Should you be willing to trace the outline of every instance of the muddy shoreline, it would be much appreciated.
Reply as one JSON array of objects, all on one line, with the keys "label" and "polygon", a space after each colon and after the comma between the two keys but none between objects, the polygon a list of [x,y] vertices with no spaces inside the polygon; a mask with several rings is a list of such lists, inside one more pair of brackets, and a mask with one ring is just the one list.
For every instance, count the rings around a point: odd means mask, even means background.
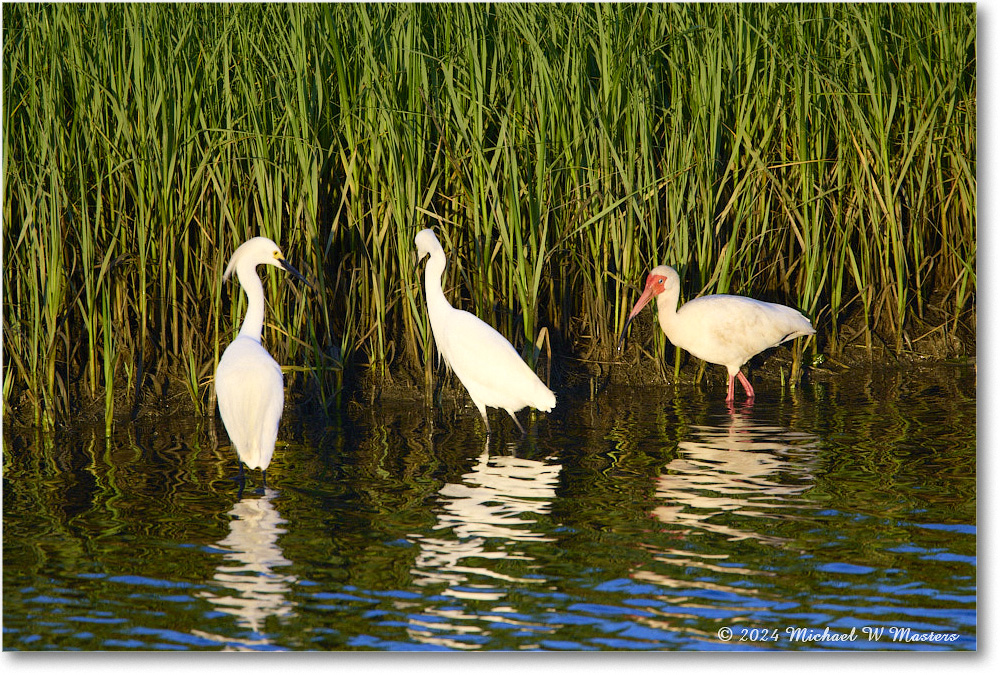
[{"label": "muddy shoreline", "polygon": [[[662,360],[636,348],[618,361],[588,360],[570,357],[540,358],[535,370],[561,398],[593,398],[609,387],[661,388],[668,398],[676,388],[698,387],[710,395],[725,395],[726,373],[724,367],[706,364],[682,352],[679,371],[674,375],[674,350],[669,344]],[[946,344],[924,344],[923,351],[904,351],[898,355],[883,346],[848,345],[839,355],[805,353],[802,358],[800,382],[805,386],[823,383],[842,389],[864,388],[866,396],[877,399],[897,397],[900,377],[918,371],[928,376],[915,378],[931,385],[953,369],[976,369],[976,356],[961,355],[965,346],[951,341]],[[361,367],[345,370],[342,392],[324,408],[315,392],[286,380],[286,415],[321,418],[336,415],[354,417],[379,406],[440,405],[447,408],[468,405],[468,395],[454,376],[437,367],[430,375],[430,392],[422,370],[399,368],[382,378]],[[124,394],[116,398],[114,424],[135,420],[216,414],[215,403],[205,394],[202,411],[197,411],[181,380],[169,375],[151,375],[149,385],[142,388],[137,404]],[[759,393],[769,394],[789,387],[794,355],[790,347],[782,346],[758,355],[743,368]],[[104,397],[81,403],[71,422],[57,422],[56,429],[95,425],[104,422]],[[16,433],[35,428],[32,407],[23,401],[4,410],[4,425]]]}]

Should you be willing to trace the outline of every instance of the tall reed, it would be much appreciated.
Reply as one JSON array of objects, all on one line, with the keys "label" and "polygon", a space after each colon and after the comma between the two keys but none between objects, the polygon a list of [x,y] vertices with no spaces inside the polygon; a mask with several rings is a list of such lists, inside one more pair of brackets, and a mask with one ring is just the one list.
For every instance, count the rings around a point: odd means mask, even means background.
[{"label": "tall reed", "polygon": [[[245,303],[235,283],[222,284],[220,274],[236,245],[256,233],[272,237],[318,286],[314,295],[265,272],[269,307],[263,340],[287,370],[289,387],[328,410],[336,404],[344,373],[432,372],[433,353],[412,242],[419,228],[435,227],[450,258],[444,285],[452,301],[494,323],[528,358],[543,327],[554,337],[556,354],[606,361],[645,271],[663,262],[680,269],[686,298],[705,292],[743,293],[795,305],[814,318],[820,335],[810,346],[837,354],[850,344],[909,350],[931,333],[969,339],[975,330],[976,248],[976,7],[962,4],[639,5],[9,5],[4,11],[3,406],[48,427],[103,404],[106,421],[177,391],[199,412],[212,412],[211,376],[222,349],[237,331]],[[667,343],[654,330],[654,353],[663,354]]]}]

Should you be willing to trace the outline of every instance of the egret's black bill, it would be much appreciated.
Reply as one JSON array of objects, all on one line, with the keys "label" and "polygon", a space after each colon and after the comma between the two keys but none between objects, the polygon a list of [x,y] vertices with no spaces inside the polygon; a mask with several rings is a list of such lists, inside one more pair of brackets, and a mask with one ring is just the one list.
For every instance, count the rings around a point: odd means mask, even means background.
[{"label": "egret's black bill", "polygon": [[279,262],[283,268],[308,286],[308,287],[314,291],[316,290],[312,283],[311,283],[296,269],[285,260],[283,258],[279,260]]}]

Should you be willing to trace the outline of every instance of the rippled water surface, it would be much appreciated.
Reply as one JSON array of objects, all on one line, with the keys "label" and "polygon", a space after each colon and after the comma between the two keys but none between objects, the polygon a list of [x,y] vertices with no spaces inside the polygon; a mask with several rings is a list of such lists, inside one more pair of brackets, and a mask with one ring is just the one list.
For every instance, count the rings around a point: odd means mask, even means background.
[{"label": "rippled water surface", "polygon": [[409,650],[684,650],[827,649],[968,650],[976,648],[976,384],[971,368],[943,367],[916,372],[858,376],[848,383],[807,385],[792,394],[764,382],[753,405],[727,408],[715,388],[607,389],[594,396],[561,393],[556,411],[531,417],[523,442],[504,412],[491,412],[497,432],[487,445],[476,409],[451,405],[433,412],[423,406],[378,405],[329,423],[287,417],[266,490],[259,490],[259,472],[240,497],[231,479],[237,467],[220,423],[217,448],[208,418],[120,424],[109,439],[89,430],[43,435],[3,435],[3,645],[5,649],[305,650],[346,649]]}]

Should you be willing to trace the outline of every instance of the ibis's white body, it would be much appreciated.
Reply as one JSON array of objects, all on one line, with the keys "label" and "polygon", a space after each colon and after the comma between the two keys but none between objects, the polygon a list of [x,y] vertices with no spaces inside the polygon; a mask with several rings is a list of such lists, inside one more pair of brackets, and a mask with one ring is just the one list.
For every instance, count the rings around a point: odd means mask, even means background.
[{"label": "ibis's white body", "polygon": [[644,292],[630,315],[630,320],[655,294],[660,327],[672,344],[707,362],[725,366],[729,374],[728,401],[734,400],[734,379],[738,377],[749,398],[754,396],[752,387],[740,370],[747,361],[760,352],[797,337],[816,333],[810,321],[797,310],[786,306],[733,295],[708,295],[690,301],[678,308],[680,289],[679,275],[672,267],[660,266],[650,271]]},{"label": "ibis's white body", "polygon": [[256,265],[267,264],[288,270],[301,277],[284,259],[276,243],[264,237],[255,237],[236,249],[223,276],[225,282],[234,270],[247,297],[247,311],[238,336],[225,350],[215,373],[215,384],[219,409],[224,425],[242,463],[251,469],[266,470],[273,456],[284,401],[282,372],[279,365],[263,347],[261,343],[265,303],[262,283],[256,272]]},{"label": "ibis's white body", "polygon": [[556,404],[555,396],[521,358],[514,348],[499,332],[471,313],[451,307],[444,295],[441,282],[446,263],[444,252],[433,231],[426,229],[417,234],[415,240],[419,258],[430,255],[425,272],[425,292],[432,333],[439,353],[468,391],[473,402],[480,412],[489,433],[486,407],[502,408],[508,412],[523,432],[515,413],[527,406],[550,412]]}]

